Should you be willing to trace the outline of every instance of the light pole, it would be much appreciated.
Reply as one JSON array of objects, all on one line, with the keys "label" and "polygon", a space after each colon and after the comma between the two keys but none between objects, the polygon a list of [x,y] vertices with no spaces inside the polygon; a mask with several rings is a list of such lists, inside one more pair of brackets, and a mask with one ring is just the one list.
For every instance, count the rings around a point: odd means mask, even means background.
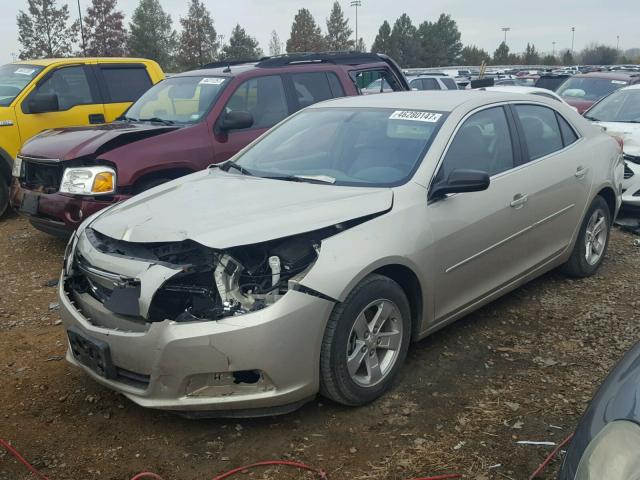
[{"label": "light pole", "polygon": [[355,8],[355,37],[356,35],[355,42],[355,47],[356,51],[357,51],[359,39],[358,32],[358,7],[362,7],[362,1],[360,0],[351,0],[350,5]]},{"label": "light pole", "polygon": [[552,56],[555,57],[555,47],[556,43],[554,40],[552,43],[553,48],[552,51]]},{"label": "light pole", "polygon": [[571,29],[572,34],[571,49],[571,53],[573,57],[574,51],[574,40],[575,30],[575,26],[572,26]]},{"label": "light pole", "polygon": [[83,55],[86,56],[86,49],[84,32],[82,16],[81,8],[80,4],[80,0],[77,0],[78,13],[80,26],[81,36]]},{"label": "light pole", "polygon": [[618,35],[615,37],[617,38],[617,42],[616,51],[619,52],[619,46],[620,36]]},{"label": "light pole", "polygon": [[504,33],[504,42],[506,46],[507,40],[507,32],[508,32],[512,29],[509,27],[502,27],[501,29]]},{"label": "light pole", "polygon": [[15,52],[11,52],[10,54],[12,58],[12,61],[15,62],[16,60],[16,54]]}]

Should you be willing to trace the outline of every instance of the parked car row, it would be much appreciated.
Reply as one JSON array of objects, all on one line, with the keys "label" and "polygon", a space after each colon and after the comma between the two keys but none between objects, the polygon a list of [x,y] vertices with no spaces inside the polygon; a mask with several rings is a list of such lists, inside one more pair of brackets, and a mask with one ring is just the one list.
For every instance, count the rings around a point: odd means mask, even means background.
[{"label": "parked car row", "polygon": [[76,125],[101,124],[115,120],[133,102],[152,86],[164,78],[164,74],[156,62],[133,58],[75,58],[71,59],[48,59],[13,63],[0,67],[0,160],[0,217],[7,207],[14,160],[22,145],[33,136],[46,129]]}]

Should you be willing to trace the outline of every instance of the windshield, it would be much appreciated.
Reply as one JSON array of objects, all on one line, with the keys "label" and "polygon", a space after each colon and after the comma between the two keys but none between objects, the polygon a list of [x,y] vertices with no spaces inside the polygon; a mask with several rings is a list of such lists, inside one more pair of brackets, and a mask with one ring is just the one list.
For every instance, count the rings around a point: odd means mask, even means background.
[{"label": "windshield", "polygon": [[595,121],[615,122],[640,123],[640,89],[631,89],[629,90],[620,90],[603,99],[586,113],[585,117]]},{"label": "windshield", "polygon": [[577,100],[596,101],[621,87],[624,87],[628,82],[621,80],[612,80],[603,78],[575,77],[571,77],[558,88],[557,93],[562,96]]},{"label": "windshield", "polygon": [[251,148],[237,158],[235,163],[248,174],[265,177],[288,179],[300,177],[315,178],[338,185],[369,186],[393,186],[402,184],[409,180],[429,147],[446,116],[443,112],[415,110],[410,111],[374,108],[315,108],[302,111],[271,131]]},{"label": "windshield", "polygon": [[145,120],[181,124],[187,124],[199,122],[202,117],[208,113],[212,105],[228,81],[229,77],[217,77],[185,76],[169,78],[159,83],[150,89],[132,105],[125,115],[125,119],[133,121]]},{"label": "windshield", "polygon": [[8,106],[44,67],[25,64],[8,64],[0,67],[0,106]]}]

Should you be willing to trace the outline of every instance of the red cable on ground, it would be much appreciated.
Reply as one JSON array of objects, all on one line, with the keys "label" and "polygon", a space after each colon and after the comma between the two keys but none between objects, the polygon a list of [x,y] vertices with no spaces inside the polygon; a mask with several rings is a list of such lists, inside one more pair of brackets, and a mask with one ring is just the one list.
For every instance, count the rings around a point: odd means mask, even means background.
[{"label": "red cable on ground", "polygon": [[140,479],[150,478],[156,480],[164,480],[163,478],[156,474],[151,472],[142,472],[137,474],[130,480],[142,480]]},{"label": "red cable on ground", "polygon": [[236,468],[220,475],[213,478],[213,480],[222,480],[236,474],[252,468],[263,466],[287,466],[316,473],[321,480],[327,480],[327,476],[325,471],[321,469],[317,469],[298,462],[277,460],[275,461],[264,461],[255,463],[245,466]]},{"label": "red cable on ground", "polygon": [[460,478],[464,477],[460,474],[446,474],[444,475],[433,476],[425,477],[417,477],[410,480],[440,480],[451,479]]},{"label": "red cable on ground", "polygon": [[13,456],[21,463],[34,475],[38,477],[42,480],[49,480],[45,475],[40,472],[34,467],[25,459],[21,456],[19,452],[12,447],[8,442],[0,438],[0,444],[4,447],[7,452]]},{"label": "red cable on ground", "polygon": [[559,444],[545,459],[532,474],[529,478],[529,480],[533,479],[542,472],[559,452],[573,437],[574,434],[572,433]]}]

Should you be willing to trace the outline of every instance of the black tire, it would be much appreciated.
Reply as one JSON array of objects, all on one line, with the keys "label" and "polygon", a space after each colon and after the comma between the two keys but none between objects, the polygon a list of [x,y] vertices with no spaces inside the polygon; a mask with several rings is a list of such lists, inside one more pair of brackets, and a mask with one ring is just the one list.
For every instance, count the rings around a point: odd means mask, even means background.
[{"label": "black tire", "polygon": [[[572,253],[569,259],[562,267],[563,272],[568,275],[579,278],[587,277],[593,275],[599,268],[606,254],[610,235],[611,221],[611,215],[608,204],[604,198],[600,196],[596,196],[589,208],[584,218]],[[595,212],[600,212],[604,219],[606,224],[605,229],[606,233],[606,237],[603,250],[598,260],[593,263],[588,262],[586,258],[587,238],[587,230],[589,223]]]},{"label": "black tire", "polygon": [[170,181],[173,179],[167,178],[155,178],[157,179],[152,179],[144,181],[137,185],[134,190],[135,194],[138,194],[155,187]]},{"label": "black tire", "polygon": [[9,187],[3,178],[0,178],[0,216],[1,218],[8,208],[9,202]]},{"label": "black tire", "polygon": [[[328,321],[321,348],[320,369],[320,394],[342,404],[353,406],[363,405],[376,399],[389,389],[406,358],[411,335],[411,316],[409,303],[403,290],[396,282],[382,275],[374,274],[368,276],[352,290],[344,302],[336,305]],[[358,316],[368,305],[379,300],[390,301],[395,307],[401,318],[395,318],[390,322],[397,326],[402,325],[402,333],[399,348],[393,350],[397,354],[390,360],[387,372],[379,382],[370,386],[359,385],[352,377],[347,368],[347,350],[350,343],[350,336]]]}]

